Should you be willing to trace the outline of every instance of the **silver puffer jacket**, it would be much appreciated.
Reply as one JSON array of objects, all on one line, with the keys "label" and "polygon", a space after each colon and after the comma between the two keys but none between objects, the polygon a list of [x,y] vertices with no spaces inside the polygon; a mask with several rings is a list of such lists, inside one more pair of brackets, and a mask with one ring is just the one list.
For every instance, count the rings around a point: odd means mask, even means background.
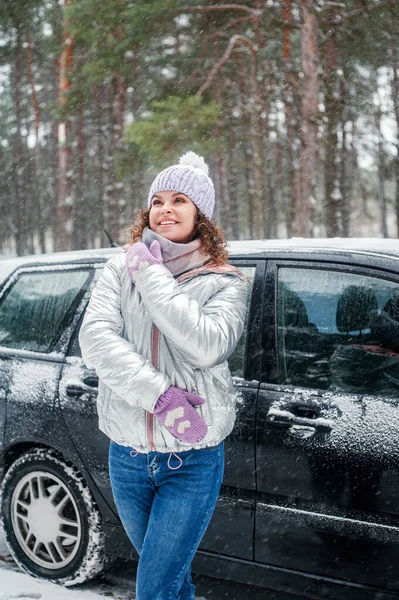
[{"label": "silver puffer jacket", "polygon": [[[230,433],[234,425],[236,394],[226,360],[233,351],[243,331],[249,290],[249,283],[240,272],[228,265],[209,269],[206,265],[176,278],[164,265],[153,265],[141,272],[135,287],[129,279],[125,265],[125,253],[113,257],[108,261],[91,297],[81,329],[79,338],[84,362],[96,371],[100,381],[98,400],[99,427],[113,441],[145,453],[154,450],[161,452],[175,452],[217,445]],[[205,404],[197,409],[208,424],[208,434],[199,444],[186,444],[174,438],[152,414],[158,398],[171,385],[196,393],[206,400]]]}]

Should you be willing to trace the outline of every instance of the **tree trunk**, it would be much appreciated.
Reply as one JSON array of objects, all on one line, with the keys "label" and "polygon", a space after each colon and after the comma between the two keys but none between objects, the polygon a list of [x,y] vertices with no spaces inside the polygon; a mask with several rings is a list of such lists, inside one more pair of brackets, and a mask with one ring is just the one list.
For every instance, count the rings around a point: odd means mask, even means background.
[{"label": "tree trunk", "polygon": [[28,254],[35,254],[35,234],[40,224],[39,220],[39,216],[35,210],[36,191],[35,184],[36,173],[35,169],[34,162],[30,160],[29,153],[29,149],[25,147],[25,152],[27,156],[25,172],[26,172],[25,185],[27,195],[27,199],[25,205],[26,214],[30,214],[29,225],[26,229],[26,233],[24,242],[25,248]]},{"label": "tree trunk", "polygon": [[324,70],[325,110],[327,120],[326,124],[325,147],[324,179],[325,185],[326,231],[328,237],[332,237],[339,236],[341,232],[342,206],[342,194],[341,187],[338,142],[338,132],[340,121],[341,103],[338,74],[337,73],[337,32],[335,26],[331,32],[329,32],[329,37],[325,45],[324,58],[325,63]]},{"label": "tree trunk", "polygon": [[395,207],[397,227],[397,235],[399,238],[399,66],[398,53],[399,35],[393,35],[391,48],[393,72],[391,83],[392,93],[396,126],[396,155],[394,159],[395,199]]},{"label": "tree trunk", "polygon": [[[220,115],[216,127],[216,135],[218,142],[218,152],[216,164],[217,166],[219,189],[220,223],[228,238],[231,238],[230,205],[229,189],[226,163],[224,153],[224,142],[222,117]],[[215,87],[216,95],[216,100],[220,106],[223,106],[223,102],[220,79],[218,76]]]},{"label": "tree trunk", "polygon": [[264,238],[269,230],[269,226],[266,227],[269,219],[267,212],[268,207],[273,207],[273,197],[266,198],[265,191],[267,187],[265,183],[265,150],[264,145],[265,141],[264,137],[265,131],[268,127],[267,120],[261,118],[262,111],[268,113],[268,106],[265,107],[265,94],[261,94],[260,89],[260,83],[264,84],[265,77],[264,76],[263,65],[260,59],[263,53],[263,38],[261,28],[260,16],[263,12],[265,0],[255,0],[256,16],[253,21],[254,31],[254,38],[258,52],[251,50],[251,68],[250,72],[251,90],[252,101],[251,106],[251,133],[253,152],[254,185],[256,212],[256,238]]},{"label": "tree trunk", "polygon": [[271,139],[269,122],[270,120],[270,112],[267,106],[266,111],[266,118],[261,120],[265,121],[263,128],[265,153],[264,163],[265,161],[266,182],[267,198],[266,202],[267,208],[266,231],[266,237],[269,239],[273,239],[277,238],[277,211],[276,194],[275,175],[274,152],[273,143]]},{"label": "tree trunk", "polygon": [[272,143],[270,133],[270,107],[268,101],[270,94],[270,90],[267,84],[267,79],[263,68],[258,70],[257,81],[261,80],[263,84],[262,103],[257,112],[256,118],[259,124],[259,133],[261,149],[260,161],[262,166],[262,184],[264,199],[264,210],[265,226],[264,237],[270,239],[274,237],[274,231],[277,215],[274,183]]},{"label": "tree trunk", "polygon": [[113,159],[113,112],[112,101],[113,97],[112,84],[110,81],[103,89],[103,100],[102,109],[105,119],[103,130],[104,134],[104,157],[103,162],[104,184],[104,195],[103,206],[104,224],[105,228],[112,237],[112,221],[113,195],[115,183]]},{"label": "tree trunk", "polygon": [[218,176],[219,208],[220,224],[229,239],[231,238],[231,231],[229,209],[229,204],[230,200],[229,195],[229,190],[226,165],[222,149],[218,154],[216,162]]},{"label": "tree trunk", "polygon": [[348,146],[347,136],[346,131],[347,121],[344,117],[342,124],[342,157],[340,175],[340,187],[342,195],[342,205],[341,209],[342,225],[342,235],[345,237],[349,237],[350,223],[350,215],[351,215],[349,198],[350,196],[349,191],[349,187],[351,179],[347,168],[346,167],[347,161],[349,162],[350,153],[347,146]]},{"label": "tree trunk", "polygon": [[41,114],[39,102],[35,86],[34,75],[31,40],[30,35],[30,29],[28,25],[26,33],[26,65],[28,78],[31,89],[31,95],[35,120],[35,135],[34,158],[34,168],[30,180],[30,184],[32,191],[31,200],[33,211],[37,219],[37,230],[40,252],[45,254],[45,230],[43,220],[43,213],[41,193],[39,189],[38,179],[40,175],[41,164],[40,159],[40,154],[39,131],[41,119]]},{"label": "tree trunk", "polygon": [[117,167],[122,153],[122,141],[124,133],[124,116],[126,92],[126,87],[122,82],[119,75],[111,87],[112,93],[111,111],[112,123],[112,155],[111,159],[112,167],[112,174],[110,212],[110,224],[111,236],[114,241],[118,241],[121,236],[121,218],[124,202],[123,193],[124,195],[124,186],[122,182],[118,181]]},{"label": "tree trunk", "polygon": [[15,91],[14,98],[16,122],[15,143],[14,173],[15,203],[13,213],[13,220],[12,227],[14,231],[15,239],[16,252],[19,256],[25,254],[25,229],[24,222],[27,217],[25,209],[23,182],[23,176],[25,167],[21,131],[22,120],[21,107],[22,73],[22,52],[21,33],[19,24],[16,24],[15,77]]},{"label": "tree trunk", "polygon": [[318,48],[317,44],[318,24],[313,0],[301,0],[301,4],[303,19],[303,25],[301,29],[301,56],[303,76],[303,82],[301,102],[301,130],[302,144],[299,165],[299,183],[295,209],[295,217],[292,230],[294,235],[306,237],[310,236],[312,232],[312,204],[314,200],[315,181],[316,177],[317,141],[318,124],[317,124],[319,97],[318,62]]},{"label": "tree trunk", "polygon": [[[241,232],[238,205],[238,197],[237,182],[239,179],[239,171],[236,163],[231,166],[230,171],[231,176],[234,184],[229,190],[230,203],[231,239],[236,240],[240,239],[240,230]],[[237,156],[237,147],[235,153]]]},{"label": "tree trunk", "polygon": [[253,173],[249,166],[252,162],[252,153],[250,148],[248,135],[250,130],[250,122],[249,109],[247,103],[247,78],[244,60],[241,55],[239,58],[240,65],[239,70],[240,104],[242,121],[244,144],[244,169],[243,169],[247,187],[248,199],[248,221],[249,235],[251,239],[255,236],[256,211],[254,190]]},{"label": "tree trunk", "polygon": [[31,95],[35,118],[35,151],[37,152],[39,148],[39,139],[40,115],[40,108],[37,93],[35,88],[33,66],[32,51],[30,35],[30,29],[28,25],[26,32],[26,65],[28,77],[31,89]]},{"label": "tree trunk", "polygon": [[[55,250],[55,240],[57,229],[57,207],[59,184],[59,154],[58,131],[58,122],[56,117],[52,115],[51,118],[51,139],[50,143],[51,155],[50,159],[51,163],[51,179],[50,183],[51,205],[51,211],[49,211],[48,220],[46,223],[48,226],[48,233],[51,233],[52,237],[52,250]],[[59,59],[54,57],[52,64],[52,99],[54,106],[59,106],[59,88],[60,66]]]},{"label": "tree trunk", "polygon": [[263,179],[262,143],[261,132],[261,126],[259,116],[259,111],[261,103],[257,74],[256,57],[251,53],[250,85],[251,89],[251,103],[250,136],[252,148],[253,166],[254,197],[255,211],[255,234],[256,238],[261,239],[265,237],[265,201]]},{"label": "tree trunk", "polygon": [[281,141],[283,138],[283,134],[278,126],[277,128],[277,138],[274,147],[274,152],[275,174],[274,180],[276,197],[276,203],[280,210],[279,218],[276,222],[276,229],[275,238],[279,238],[279,221],[281,221],[281,212],[285,221],[285,206],[286,204],[284,196],[284,179],[283,156]]},{"label": "tree trunk", "polygon": [[84,114],[84,109],[82,104],[79,105],[79,115],[77,123],[78,129],[76,133],[78,139],[77,148],[77,185],[75,188],[75,210],[74,237],[75,241],[74,246],[77,249],[83,249],[88,247],[88,238],[87,225],[88,207],[87,202],[91,202],[89,198],[86,202],[85,195],[85,164],[86,140]]},{"label": "tree trunk", "polygon": [[286,150],[288,183],[288,200],[284,203],[286,207],[285,213],[286,217],[287,236],[292,237],[292,228],[295,217],[297,182],[297,175],[295,155],[295,133],[296,125],[293,113],[294,93],[292,78],[291,47],[292,4],[292,0],[283,0],[282,5],[282,19],[284,24],[282,27],[282,61],[284,78],[283,91],[284,109],[286,132],[287,146]]},{"label": "tree trunk", "polygon": [[[58,198],[56,216],[56,228],[57,233],[55,243],[56,250],[61,251],[72,249],[73,237],[73,208],[72,185],[72,152],[70,141],[72,130],[70,119],[67,108],[67,94],[71,86],[71,81],[70,76],[73,65],[74,51],[74,45],[72,36],[68,29],[68,22],[64,18],[63,27],[63,37],[62,52],[60,62],[60,108],[62,116],[62,120],[59,124],[58,132],[59,152],[59,179]],[[64,0],[64,7],[68,6],[70,0]]]},{"label": "tree trunk", "polygon": [[[347,98],[351,96],[348,93],[348,87],[347,78],[344,74],[341,84],[341,97],[343,101],[342,138],[341,182],[342,200],[342,235],[348,238],[351,234],[351,221],[353,209],[352,207],[353,199],[353,192],[358,172],[357,157],[355,144],[356,132],[356,109],[352,106],[348,106]],[[348,130],[350,133],[349,137],[347,134]]]},{"label": "tree trunk", "polygon": [[[100,246],[106,246],[108,241],[104,233],[104,225],[105,199],[106,195],[105,188],[106,176],[104,142],[104,134],[103,113],[104,99],[103,86],[100,85],[96,87],[94,95],[96,109],[95,113],[97,158],[97,194],[98,202],[95,207],[97,218],[91,230],[97,231],[97,226],[100,240]],[[91,218],[96,218],[93,214]]]},{"label": "tree trunk", "polygon": [[[237,167],[237,158],[240,154],[235,125],[233,122],[232,114],[229,110],[226,116],[228,132],[225,137],[225,144],[229,159],[228,164],[227,177],[227,181],[229,196],[229,204],[228,208],[230,228],[229,238],[233,240],[239,240],[240,230],[238,203],[238,191],[237,187],[240,179]],[[235,87],[230,84],[226,101],[230,106],[237,105],[237,91]]]},{"label": "tree trunk", "polygon": [[386,209],[385,192],[385,167],[383,141],[383,134],[381,128],[381,112],[378,108],[376,115],[376,127],[378,138],[378,177],[379,181],[378,190],[378,199],[380,215],[381,234],[384,238],[388,238]]}]

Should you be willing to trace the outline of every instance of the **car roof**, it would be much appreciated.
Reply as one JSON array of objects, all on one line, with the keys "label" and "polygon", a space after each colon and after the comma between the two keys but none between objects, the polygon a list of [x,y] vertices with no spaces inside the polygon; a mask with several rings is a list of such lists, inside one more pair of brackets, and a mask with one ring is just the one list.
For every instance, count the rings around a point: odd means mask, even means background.
[{"label": "car roof", "polygon": [[229,243],[233,254],[252,254],[257,253],[261,254],[279,252],[313,253],[316,251],[324,253],[340,253],[349,252],[391,256],[399,258],[399,240],[395,239],[373,238],[294,238],[287,239],[235,241]]},{"label": "car roof", "polygon": [[[228,246],[230,254],[237,257],[245,257],[266,256],[282,254],[318,254],[352,254],[382,256],[399,259],[399,240],[390,238],[386,239],[382,238],[292,238],[288,239],[266,240],[251,240],[229,241]],[[106,248],[53,253],[10,258],[0,257],[0,282],[7,278],[14,270],[23,266],[40,266],[63,263],[82,263],[104,261],[123,250],[121,246],[113,248]]]},{"label": "car roof", "polygon": [[107,248],[50,253],[23,256],[8,258],[0,257],[0,282],[5,280],[9,274],[20,267],[47,266],[54,264],[67,263],[84,263],[100,261],[105,261],[113,255],[121,252],[121,247]]}]

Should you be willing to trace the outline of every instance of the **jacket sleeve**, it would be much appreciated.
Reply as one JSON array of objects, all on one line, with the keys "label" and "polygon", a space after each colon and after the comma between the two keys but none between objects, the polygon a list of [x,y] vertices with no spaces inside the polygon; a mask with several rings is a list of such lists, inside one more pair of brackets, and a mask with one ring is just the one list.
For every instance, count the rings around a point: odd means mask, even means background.
[{"label": "jacket sleeve", "polygon": [[190,363],[195,367],[205,369],[224,362],[234,350],[243,331],[250,286],[245,278],[229,275],[219,275],[221,283],[203,307],[181,289],[171,273],[162,265],[154,265],[140,272],[136,285],[144,303],[149,312],[154,323],[165,336],[182,350]]},{"label": "jacket sleeve", "polygon": [[99,377],[114,393],[128,402],[131,406],[139,406],[152,412],[158,398],[171,384],[170,378],[155,369],[152,363],[137,353],[133,344],[122,337],[124,325],[120,304],[120,277],[118,267],[112,258],[106,265],[96,286],[93,291],[79,334],[79,342],[81,347],[83,359],[88,368],[93,368]]}]

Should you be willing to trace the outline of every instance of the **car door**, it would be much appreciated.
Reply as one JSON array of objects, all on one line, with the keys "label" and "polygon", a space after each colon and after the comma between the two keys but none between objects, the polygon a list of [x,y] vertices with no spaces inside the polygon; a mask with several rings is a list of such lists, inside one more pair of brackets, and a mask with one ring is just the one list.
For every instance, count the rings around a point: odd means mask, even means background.
[{"label": "car door", "polygon": [[235,351],[229,358],[229,365],[238,395],[236,423],[232,433],[225,439],[225,470],[220,494],[213,517],[200,545],[200,550],[208,550],[230,556],[253,560],[253,542],[255,499],[255,446],[254,441],[255,427],[256,401],[259,385],[260,345],[259,311],[265,265],[264,261],[249,261],[231,260],[251,282],[251,298],[244,331]]},{"label": "car door", "polygon": [[66,266],[60,267],[54,266],[44,266],[19,269],[4,287],[0,301],[0,362],[1,394],[6,403],[6,418],[4,440],[4,445],[8,447],[14,444],[28,441],[50,443],[53,424],[53,414],[54,402],[66,347],[71,331],[76,323],[76,309],[81,303],[90,278],[90,271],[82,267]]},{"label": "car door", "polygon": [[399,443],[399,280],[397,275],[337,264],[328,266],[317,262],[297,263],[289,261],[269,262],[264,303],[263,347],[269,363],[264,365],[259,394],[257,437],[257,490],[255,559],[262,563],[380,588],[399,589]]},{"label": "car door", "polygon": [[[108,466],[109,439],[98,427],[98,418],[96,405],[98,392],[98,378],[94,370],[87,368],[83,361],[78,339],[79,331],[89,299],[88,295],[74,332],[68,349],[59,383],[58,395],[60,408],[70,436],[75,447],[98,489],[111,509],[114,516],[113,523],[119,523],[110,485]],[[96,268],[89,292],[94,288],[104,264],[99,263]]]}]

